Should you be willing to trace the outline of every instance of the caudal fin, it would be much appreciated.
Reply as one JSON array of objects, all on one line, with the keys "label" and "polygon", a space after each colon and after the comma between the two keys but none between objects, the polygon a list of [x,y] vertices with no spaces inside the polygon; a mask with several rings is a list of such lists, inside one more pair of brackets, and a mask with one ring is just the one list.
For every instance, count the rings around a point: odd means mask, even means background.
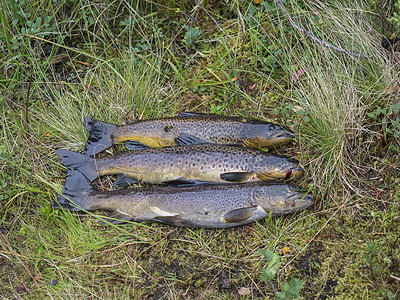
[{"label": "caudal fin", "polygon": [[55,150],[56,154],[58,155],[61,160],[62,164],[69,170],[73,170],[75,169],[82,173],[86,178],[90,180],[90,182],[94,181],[97,177],[98,173],[96,170],[94,160],[92,156],[86,155],[71,151],[67,150]]},{"label": "caudal fin", "polygon": [[81,173],[75,169],[68,169],[67,172],[64,188],[62,194],[58,195],[57,202],[54,202],[54,208],[64,208],[73,211],[86,210],[90,210],[89,204],[87,201],[87,197],[94,189],[94,188],[88,179]]},{"label": "caudal fin", "polygon": [[111,137],[115,130],[117,126],[113,124],[106,123],[93,119],[89,117],[85,117],[84,124],[89,133],[89,136],[86,143],[85,148],[85,154],[93,155],[98,153],[106,149],[112,145],[112,137]]}]

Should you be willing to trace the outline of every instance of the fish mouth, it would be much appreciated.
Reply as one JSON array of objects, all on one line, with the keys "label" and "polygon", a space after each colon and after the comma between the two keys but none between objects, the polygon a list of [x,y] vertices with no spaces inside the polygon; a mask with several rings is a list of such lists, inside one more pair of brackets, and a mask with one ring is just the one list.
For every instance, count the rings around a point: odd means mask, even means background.
[{"label": "fish mouth", "polygon": [[312,205],[314,201],[313,202],[313,197],[311,193],[307,191],[303,191],[305,192],[301,194],[299,190],[298,192],[296,192],[288,198],[287,202],[288,204],[288,210],[289,208],[291,212],[293,212],[304,209]]},{"label": "fish mouth", "polygon": [[282,179],[287,180],[292,180],[303,176],[304,172],[304,171],[303,167],[301,167],[298,161],[294,159],[288,159],[288,160],[278,167],[275,172],[276,176],[272,176],[274,175],[272,174],[269,176]]},{"label": "fish mouth", "polygon": [[291,168],[290,169],[290,170],[286,172],[285,180],[290,180],[298,178],[303,176],[304,172],[304,169],[299,165]]},{"label": "fish mouth", "polygon": [[302,177],[304,173],[304,169],[301,166],[297,165],[292,167],[284,166],[272,172],[262,173],[258,173],[257,175],[260,179],[265,181],[278,180],[291,180],[296,179]]},{"label": "fish mouth", "polygon": [[292,133],[288,131],[284,131],[280,132],[273,137],[276,139],[291,139],[289,140],[293,139],[293,133]]},{"label": "fish mouth", "polygon": [[292,142],[294,137],[293,138],[293,133],[292,133],[288,131],[279,131],[279,132],[271,136],[268,141],[269,143],[274,145],[275,146],[279,146]]}]

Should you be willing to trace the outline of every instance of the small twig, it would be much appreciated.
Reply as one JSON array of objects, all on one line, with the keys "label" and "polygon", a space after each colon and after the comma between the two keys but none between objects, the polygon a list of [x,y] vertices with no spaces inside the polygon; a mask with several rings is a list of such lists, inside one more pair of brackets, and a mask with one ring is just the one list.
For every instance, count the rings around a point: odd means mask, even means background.
[{"label": "small twig", "polygon": [[371,258],[371,262],[368,267],[369,267],[371,277],[374,282],[376,279],[375,275],[374,274],[372,263],[372,256]]},{"label": "small twig", "polygon": [[148,0],[144,0],[144,1],[155,5],[158,6],[162,7],[168,10],[172,10],[176,12],[179,12],[179,8],[171,8],[167,6],[160,4],[159,3]]},{"label": "small twig", "polygon": [[[383,11],[384,7],[384,1],[381,1],[380,4],[380,18],[382,29],[382,33],[385,33],[385,35],[388,31],[391,35],[392,34],[388,28],[388,24],[386,20],[388,19],[384,18],[384,13]],[[389,3],[389,7],[393,6],[391,5],[393,4]]]},{"label": "small twig", "polygon": [[385,33],[384,27],[383,12],[383,0],[380,4],[380,17],[379,15],[380,19],[382,28],[382,33]]},{"label": "small twig", "polygon": [[270,284],[273,291],[276,296],[276,294],[277,292],[272,281],[273,280],[270,280]]},{"label": "small twig", "polygon": [[288,18],[291,25],[296,29],[301,32],[305,35],[310,38],[317,43],[338,52],[344,53],[351,56],[361,57],[368,58],[372,58],[372,55],[365,55],[358,53],[349,51],[332,45],[314,36],[312,33],[305,29],[296,25],[291,16],[289,12],[284,5],[282,1],[283,0],[275,0],[275,1],[281,8],[284,11]]},{"label": "small twig", "polygon": [[28,104],[30,91],[32,80],[32,74],[31,74],[29,83],[28,88],[26,99],[25,106],[25,118],[26,124],[27,126],[29,121],[28,118]]},{"label": "small twig", "polygon": [[180,14],[190,19],[195,23],[198,24],[199,22],[196,18],[182,11],[179,11]]},{"label": "small twig", "polygon": [[390,277],[396,280],[400,281],[400,278],[393,275],[390,275]]}]

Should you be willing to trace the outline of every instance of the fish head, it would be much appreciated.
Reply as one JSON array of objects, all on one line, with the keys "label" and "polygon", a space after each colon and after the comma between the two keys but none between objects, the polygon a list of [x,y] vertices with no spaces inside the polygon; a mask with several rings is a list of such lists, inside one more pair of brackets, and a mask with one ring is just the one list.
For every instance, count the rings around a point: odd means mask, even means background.
[{"label": "fish head", "polygon": [[285,180],[292,180],[301,177],[304,173],[304,169],[300,165],[299,161],[295,159],[290,158],[283,156],[265,153],[255,156],[253,163],[253,170],[261,180],[268,181],[280,179]]},{"label": "fish head", "polygon": [[293,213],[297,211],[302,210],[307,208],[313,204],[313,199],[312,195],[309,191],[298,186],[292,185],[280,184],[275,184],[273,185],[261,185],[255,188],[253,192],[253,200],[255,204],[263,208],[266,212],[270,212],[274,215]]},{"label": "fish head", "polygon": [[289,130],[279,125],[265,122],[266,123],[255,124],[251,124],[247,129],[247,137],[243,139],[243,143],[248,147],[253,148],[258,148],[260,147],[265,148],[276,147],[287,144],[293,141],[293,133]]}]

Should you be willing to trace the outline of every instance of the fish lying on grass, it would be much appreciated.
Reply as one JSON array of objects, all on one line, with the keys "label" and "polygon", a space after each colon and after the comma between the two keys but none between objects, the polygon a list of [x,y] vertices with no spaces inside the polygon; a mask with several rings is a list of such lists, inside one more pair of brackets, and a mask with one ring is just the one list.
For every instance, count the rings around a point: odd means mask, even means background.
[{"label": "fish lying on grass", "polygon": [[116,224],[127,219],[139,222],[149,220],[177,226],[192,227],[223,228],[247,224],[267,217],[271,214],[273,216],[291,213],[307,208],[313,203],[311,194],[297,186],[284,184],[257,182],[238,184],[192,186],[179,188],[161,187],[120,189],[115,191],[96,191],[88,179],[80,171],[68,169],[63,193],[58,196],[58,205],[73,211],[84,210],[105,210],[115,213],[108,218],[117,218]]},{"label": "fish lying on grass", "polygon": [[119,126],[102,122],[89,118],[85,118],[85,125],[89,135],[85,149],[86,154],[94,155],[109,147],[114,143],[126,142],[127,149],[135,150],[139,149],[142,144],[155,148],[159,148],[169,146],[210,143],[240,145],[252,148],[281,146],[292,141],[293,137],[292,133],[279,125],[263,121],[247,119],[239,117],[226,117],[213,115],[189,113],[184,113],[176,117],[145,120],[138,120],[129,125]]},{"label": "fish lying on grass", "polygon": [[303,176],[304,171],[297,160],[253,149],[232,146],[212,144],[202,144],[189,146],[171,147],[133,151],[110,157],[96,159],[92,156],[81,154],[66,150],[57,150],[56,152],[65,167],[80,170],[91,182],[99,176],[117,174],[123,175],[117,179],[115,186],[123,186],[127,177],[153,184],[169,183],[173,182],[184,183],[206,182],[219,183],[240,182],[266,180],[293,179]]}]

